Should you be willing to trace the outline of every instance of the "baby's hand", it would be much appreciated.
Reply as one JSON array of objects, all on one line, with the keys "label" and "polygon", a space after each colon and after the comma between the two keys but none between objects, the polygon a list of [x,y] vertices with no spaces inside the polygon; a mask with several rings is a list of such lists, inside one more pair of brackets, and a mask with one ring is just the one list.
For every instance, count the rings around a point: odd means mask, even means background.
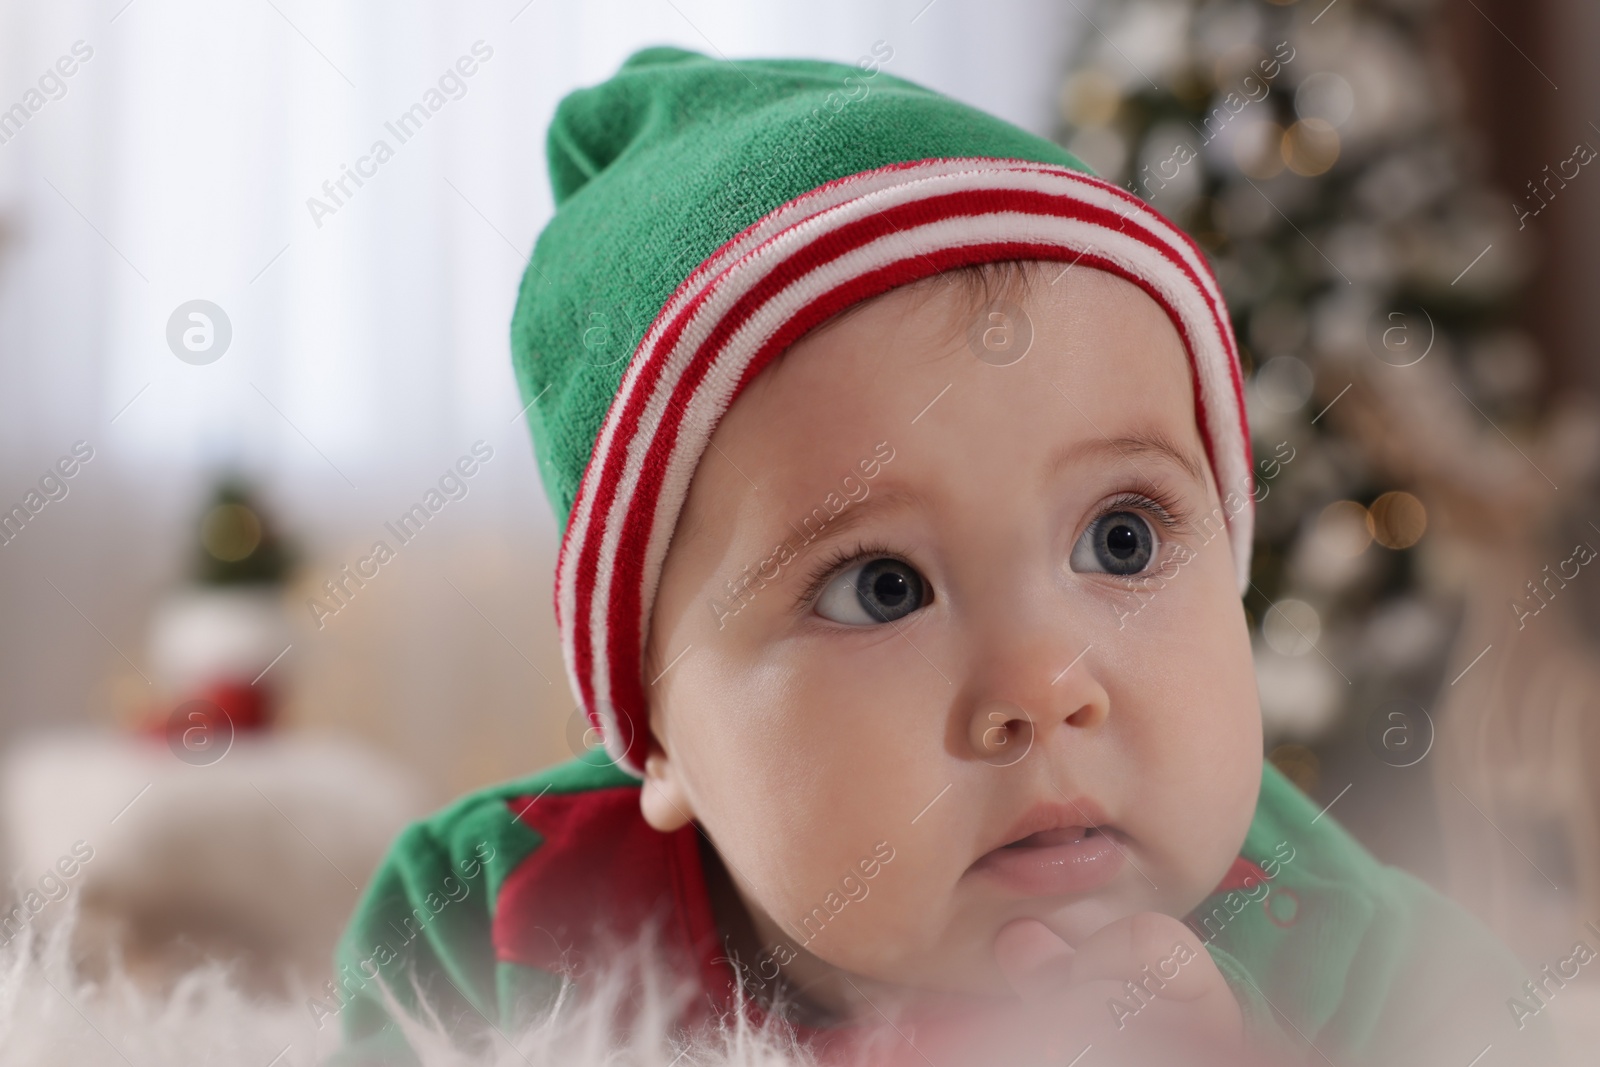
[{"label": "baby's hand", "polygon": [[1185,924],[1165,914],[1144,911],[1107,924],[1074,948],[1036,919],[1013,920],[1001,929],[994,942],[994,958],[1019,999],[961,1005],[951,1002],[913,1012],[874,1036],[882,1043],[859,1061],[879,1067],[925,1067],[930,1061],[942,1067],[1023,1067],[1146,1067],[1179,1064],[1190,1067],[1283,1067],[1246,1044],[1240,1007],[1205,947]]},{"label": "baby's hand", "polygon": [[1074,948],[1036,919],[1015,920],[1001,929],[994,946],[996,961],[1025,1006],[1030,1030],[1051,1061],[1065,1064],[1092,1044],[1095,1063],[1146,1064],[1181,1052],[1183,1063],[1235,1063],[1243,1052],[1242,1013],[1224,978],[1198,938],[1179,920],[1157,912],[1142,912],[1111,922]]}]

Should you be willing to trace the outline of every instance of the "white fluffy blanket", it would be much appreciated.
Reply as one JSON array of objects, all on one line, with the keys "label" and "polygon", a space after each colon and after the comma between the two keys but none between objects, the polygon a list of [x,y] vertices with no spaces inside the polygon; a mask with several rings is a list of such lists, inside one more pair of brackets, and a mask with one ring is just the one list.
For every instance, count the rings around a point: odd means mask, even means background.
[{"label": "white fluffy blanket", "polygon": [[[236,977],[220,966],[203,967],[183,975],[167,992],[154,993],[114,966],[101,980],[90,979],[72,961],[70,914],[65,920],[28,928],[8,944],[0,945],[0,1067],[200,1067],[310,1067],[323,1061],[339,1046],[336,1025],[319,1026],[307,1003],[310,990],[286,1002],[246,995]],[[788,1067],[811,1064],[811,1059],[781,1036],[740,1025],[704,1037],[695,1047],[686,1047],[668,1032],[674,997],[658,990],[649,993],[624,1046],[611,1029],[619,991],[602,989],[594,997],[566,998],[542,1025],[521,1034],[499,1035],[485,1052],[474,1056],[452,1047],[434,1027],[408,1023],[410,1043],[429,1067],[742,1067]]]},{"label": "white fluffy blanket", "polygon": [[[216,964],[191,970],[157,993],[113,964],[96,980],[73,962],[72,927],[76,909],[69,903],[58,920],[29,926],[0,949],[0,1067],[311,1067],[324,1061],[339,1045],[336,1025],[319,1026],[309,1004],[309,988],[288,999],[266,999],[243,991],[239,976]],[[543,1024],[520,1034],[496,1034],[490,1047],[474,1056],[451,1046],[437,1027],[406,1021],[409,1042],[430,1067],[816,1067],[813,1058],[782,1035],[735,1023],[687,1047],[668,1027],[682,993],[648,988],[623,1044],[613,1028],[624,986],[618,981],[582,999],[566,996]],[[1565,1065],[1592,1067],[1600,1046],[1600,985],[1570,984],[1552,1005]]]}]

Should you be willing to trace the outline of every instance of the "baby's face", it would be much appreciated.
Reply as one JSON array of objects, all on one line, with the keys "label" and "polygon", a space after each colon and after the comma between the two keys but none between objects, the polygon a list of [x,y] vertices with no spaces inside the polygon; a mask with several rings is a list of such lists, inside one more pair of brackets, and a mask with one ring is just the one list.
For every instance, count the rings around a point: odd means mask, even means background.
[{"label": "baby's face", "polygon": [[[698,469],[665,564],[651,623],[653,748],[642,807],[658,828],[695,818],[722,855],[766,951],[818,991],[845,971],[862,990],[891,987],[996,992],[1004,988],[991,951],[996,932],[1014,918],[1036,917],[1071,943],[1138,910],[1184,916],[1220,881],[1246,836],[1260,784],[1261,734],[1250,648],[1220,502],[1197,428],[1189,367],[1179,337],[1160,307],[1134,285],[1095,269],[1050,266],[1023,305],[1034,335],[1028,354],[1006,367],[977,359],[968,341],[969,297],[955,286],[892,291],[799,343],[754,381],[721,422]],[[770,962],[745,960],[766,977]]]}]

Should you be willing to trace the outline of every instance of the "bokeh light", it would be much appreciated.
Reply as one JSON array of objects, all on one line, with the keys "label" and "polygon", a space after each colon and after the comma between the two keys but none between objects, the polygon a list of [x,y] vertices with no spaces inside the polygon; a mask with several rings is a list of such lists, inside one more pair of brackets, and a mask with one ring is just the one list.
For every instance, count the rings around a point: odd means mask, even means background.
[{"label": "bokeh light", "polygon": [[235,562],[249,556],[260,544],[262,532],[260,520],[252,510],[240,504],[222,504],[209,511],[202,520],[201,535],[202,544],[213,557],[224,562]]},{"label": "bokeh light", "polygon": [[1394,549],[1409,548],[1421,538],[1426,529],[1427,519],[1425,506],[1415,495],[1401,491],[1391,491],[1383,494],[1376,499],[1368,510],[1368,523],[1374,540],[1387,547]]}]

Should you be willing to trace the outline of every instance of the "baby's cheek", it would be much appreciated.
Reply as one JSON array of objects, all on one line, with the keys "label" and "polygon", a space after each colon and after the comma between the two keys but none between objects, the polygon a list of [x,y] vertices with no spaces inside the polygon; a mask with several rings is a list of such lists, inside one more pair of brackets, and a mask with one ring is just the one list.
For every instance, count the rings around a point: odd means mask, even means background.
[{"label": "baby's cheek", "polygon": [[842,848],[839,840],[796,842],[794,847],[769,854],[757,877],[755,903],[784,937],[833,966],[871,977],[886,977],[894,972],[894,961],[906,955],[908,947],[924,939],[916,924],[917,917],[931,914],[926,901],[917,898],[918,884],[906,862],[906,855],[883,838],[861,841],[855,848]]},{"label": "baby's cheek", "polygon": [[895,911],[888,898],[896,887],[914,811],[906,808],[917,788],[904,782],[913,760],[903,733],[896,745],[892,708],[871,707],[871,689],[844,684],[836,672],[772,671],[722,691],[750,694],[744,698],[700,705],[707,717],[693,752],[691,773],[698,814],[724,858],[774,925],[824,958],[846,950]]},{"label": "baby's cheek", "polygon": [[1228,870],[1249,828],[1261,782],[1262,738],[1259,704],[1247,626],[1236,590],[1225,538],[1202,549],[1180,578],[1142,613],[1145,655],[1162,665],[1144,674],[1144,683],[1131,678],[1125,697],[1132,735],[1137,739],[1132,757],[1146,785],[1147,809],[1156,819],[1147,829],[1170,872],[1171,897],[1164,910],[1181,913],[1203,898]]}]

